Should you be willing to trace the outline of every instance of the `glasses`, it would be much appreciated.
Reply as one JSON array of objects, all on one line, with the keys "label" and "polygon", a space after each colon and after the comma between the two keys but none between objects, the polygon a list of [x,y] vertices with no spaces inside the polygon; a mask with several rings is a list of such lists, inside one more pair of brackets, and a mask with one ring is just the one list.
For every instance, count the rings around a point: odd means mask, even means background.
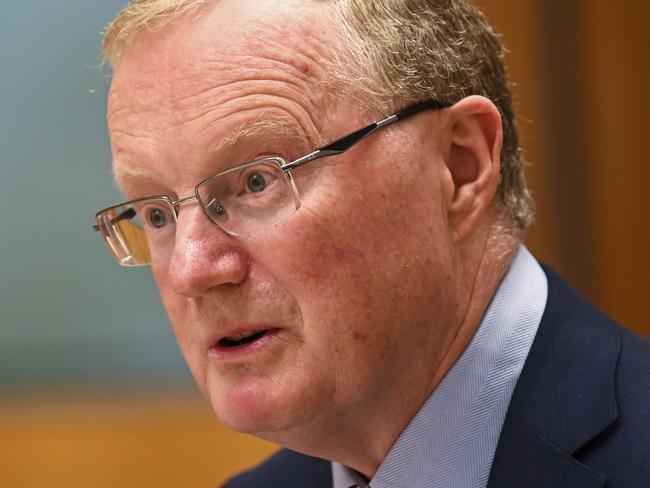
[{"label": "glasses", "polygon": [[388,117],[373,123],[290,162],[280,157],[268,157],[232,167],[198,183],[192,195],[176,200],[164,195],[150,196],[125,202],[103,209],[96,214],[96,223],[92,228],[100,233],[118,263],[124,266],[138,266],[147,265],[168,257],[175,242],[175,229],[180,206],[194,200],[198,202],[206,216],[226,233],[235,236],[240,236],[272,226],[292,216],[300,207],[300,197],[291,171],[305,164],[322,158],[343,153],[377,130],[426,110],[439,110],[452,105],[441,101],[428,100],[408,107]]}]

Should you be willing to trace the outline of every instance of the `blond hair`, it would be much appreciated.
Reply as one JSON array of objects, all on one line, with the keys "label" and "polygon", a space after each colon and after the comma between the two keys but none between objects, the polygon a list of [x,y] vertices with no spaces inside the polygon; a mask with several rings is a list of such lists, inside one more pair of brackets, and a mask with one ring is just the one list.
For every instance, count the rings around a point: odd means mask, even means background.
[{"label": "blond hair", "polygon": [[162,27],[168,22],[179,16],[205,4],[209,0],[130,0],[129,4],[125,7],[107,27],[104,37],[102,54],[105,62],[115,65],[123,51],[133,37],[143,29],[154,30]]},{"label": "blond hair", "polygon": [[[408,103],[429,99],[455,102],[469,95],[482,95],[492,100],[501,112],[504,136],[501,160],[501,177],[498,189],[498,208],[520,229],[525,229],[533,219],[534,205],[526,185],[523,160],[519,142],[509,83],[503,61],[503,48],[497,35],[479,10],[468,0],[311,0],[331,2],[335,8],[334,19],[342,35],[344,48],[334,59],[337,69],[333,70],[335,82],[347,87],[347,94],[358,98],[367,108],[384,111],[402,107]],[[181,14],[204,5],[209,0],[132,0],[108,27],[104,40],[103,53],[106,60],[114,64],[133,36],[143,28],[156,29]]]}]

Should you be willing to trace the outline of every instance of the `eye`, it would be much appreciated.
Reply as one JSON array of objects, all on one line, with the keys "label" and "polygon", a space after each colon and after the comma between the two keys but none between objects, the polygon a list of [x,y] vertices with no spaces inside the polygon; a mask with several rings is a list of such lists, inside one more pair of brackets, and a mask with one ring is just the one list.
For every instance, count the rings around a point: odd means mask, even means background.
[{"label": "eye", "polygon": [[212,198],[209,203],[205,207],[209,213],[212,218],[218,220],[223,221],[227,219],[227,215],[222,203],[215,198]]},{"label": "eye", "polygon": [[246,183],[247,189],[253,192],[262,192],[267,187],[267,182],[264,174],[260,172],[254,172],[247,176]]},{"label": "eye", "polygon": [[156,208],[153,208],[147,211],[147,219],[149,224],[153,227],[159,229],[163,228],[167,223],[167,217],[164,212],[160,209]]}]

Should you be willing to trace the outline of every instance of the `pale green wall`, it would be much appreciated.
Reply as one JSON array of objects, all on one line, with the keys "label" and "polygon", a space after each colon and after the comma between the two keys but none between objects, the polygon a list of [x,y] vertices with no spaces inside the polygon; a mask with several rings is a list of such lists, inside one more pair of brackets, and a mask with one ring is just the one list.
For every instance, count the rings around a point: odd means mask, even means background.
[{"label": "pale green wall", "polygon": [[165,385],[186,385],[191,382],[179,354],[148,269],[122,269],[113,262],[98,236],[91,229],[95,210],[120,198],[111,181],[110,159],[104,115],[109,75],[97,68],[103,27],[126,1],[67,0],[62,2],[42,1],[4,2],[0,16],[0,235],[0,394],[24,389],[48,387],[106,385],[156,388]]}]

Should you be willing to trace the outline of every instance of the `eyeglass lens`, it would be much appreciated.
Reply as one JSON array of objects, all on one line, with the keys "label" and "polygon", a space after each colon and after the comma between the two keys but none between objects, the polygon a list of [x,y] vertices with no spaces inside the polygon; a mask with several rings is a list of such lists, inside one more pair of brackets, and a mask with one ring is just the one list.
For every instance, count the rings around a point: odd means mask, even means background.
[{"label": "eyeglass lens", "polygon": [[[281,169],[283,162],[280,158],[269,158],[234,168],[202,182],[196,189],[197,198],[206,215],[226,232],[232,235],[242,235],[277,223],[294,214],[299,205],[297,194],[292,178]],[[158,259],[168,258],[175,241],[176,212],[171,201],[165,197],[147,197],[104,210],[97,215],[97,223],[107,244],[120,264],[127,266],[147,265]]]},{"label": "eyeglass lens", "polygon": [[295,190],[288,176],[281,169],[281,160],[274,158],[255,162],[221,174],[202,183],[197,189],[197,196],[208,217],[228,233],[232,235],[242,235],[274,224],[292,215],[297,209]]}]

